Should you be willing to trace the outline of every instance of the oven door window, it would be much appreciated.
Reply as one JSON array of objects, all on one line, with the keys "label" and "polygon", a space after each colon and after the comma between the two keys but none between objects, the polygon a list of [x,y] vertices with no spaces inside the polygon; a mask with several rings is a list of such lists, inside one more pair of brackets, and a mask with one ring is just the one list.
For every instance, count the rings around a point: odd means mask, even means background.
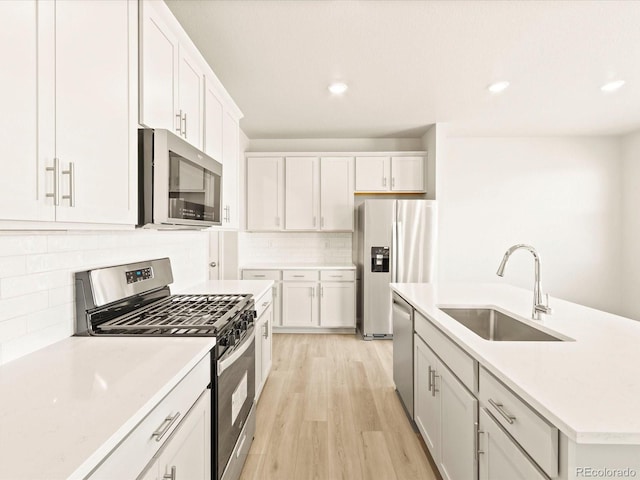
[{"label": "oven door window", "polygon": [[174,152],[170,151],[169,178],[169,206],[168,217],[174,219],[195,220],[220,223],[220,186],[221,180],[220,176],[203,167],[180,156]]}]

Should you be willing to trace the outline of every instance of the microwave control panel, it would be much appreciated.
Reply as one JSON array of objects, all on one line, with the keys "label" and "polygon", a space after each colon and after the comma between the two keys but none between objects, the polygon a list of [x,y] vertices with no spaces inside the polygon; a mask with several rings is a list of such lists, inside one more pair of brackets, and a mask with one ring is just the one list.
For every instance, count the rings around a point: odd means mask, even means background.
[{"label": "microwave control panel", "polygon": [[146,280],[153,278],[153,271],[151,267],[147,267],[145,268],[139,269],[126,272],[126,278],[127,284],[131,284]]}]

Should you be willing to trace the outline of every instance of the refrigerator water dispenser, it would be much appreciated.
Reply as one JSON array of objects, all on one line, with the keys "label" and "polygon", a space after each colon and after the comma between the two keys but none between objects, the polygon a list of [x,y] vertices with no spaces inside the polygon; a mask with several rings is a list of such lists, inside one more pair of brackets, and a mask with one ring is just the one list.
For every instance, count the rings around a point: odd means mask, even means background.
[{"label": "refrigerator water dispenser", "polygon": [[375,246],[371,248],[371,272],[389,272],[389,247],[379,247]]}]

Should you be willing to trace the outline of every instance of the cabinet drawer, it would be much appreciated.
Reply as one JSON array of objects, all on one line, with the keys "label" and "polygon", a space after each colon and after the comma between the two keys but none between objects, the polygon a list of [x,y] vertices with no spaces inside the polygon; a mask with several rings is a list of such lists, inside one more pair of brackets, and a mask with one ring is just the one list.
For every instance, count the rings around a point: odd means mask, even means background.
[{"label": "cabinet drawer", "polygon": [[257,315],[256,318],[260,318],[260,317],[264,311],[268,306],[268,305],[272,303],[273,295],[273,288],[269,288],[268,291],[259,298],[255,300],[255,307]]},{"label": "cabinet drawer", "polygon": [[355,281],[355,271],[351,270],[320,270],[320,279],[323,281]]},{"label": "cabinet drawer", "polygon": [[475,384],[476,362],[459,347],[447,337],[428,320],[417,311],[415,311],[414,324],[414,330],[430,347],[471,392],[475,392]]},{"label": "cabinet drawer", "polygon": [[283,270],[283,280],[288,281],[318,281],[318,270]]},{"label": "cabinet drawer", "polygon": [[245,280],[280,280],[280,276],[281,272],[280,270],[242,270],[242,279]]},{"label": "cabinet drawer", "polygon": [[168,439],[209,384],[211,380],[210,370],[211,360],[208,354],[203,358],[149,414],[129,434],[117,448],[113,450],[98,468],[90,476],[91,480],[101,479],[130,478],[133,472],[141,472],[164,443]]},{"label": "cabinet drawer", "polygon": [[481,367],[479,381],[479,396],[481,403],[503,427],[522,447],[541,468],[552,478],[558,476],[558,448],[559,436],[558,429],[553,426],[488,372]]}]

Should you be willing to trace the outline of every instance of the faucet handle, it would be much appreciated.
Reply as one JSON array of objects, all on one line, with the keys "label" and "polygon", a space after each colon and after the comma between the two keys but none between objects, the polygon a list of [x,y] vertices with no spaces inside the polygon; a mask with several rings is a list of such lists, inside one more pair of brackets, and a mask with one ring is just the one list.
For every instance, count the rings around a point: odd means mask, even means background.
[{"label": "faucet handle", "polygon": [[549,306],[549,293],[545,294],[545,305],[543,306],[539,306],[541,307],[540,310],[541,312],[547,315],[551,315],[553,313],[553,309],[550,307]]}]

